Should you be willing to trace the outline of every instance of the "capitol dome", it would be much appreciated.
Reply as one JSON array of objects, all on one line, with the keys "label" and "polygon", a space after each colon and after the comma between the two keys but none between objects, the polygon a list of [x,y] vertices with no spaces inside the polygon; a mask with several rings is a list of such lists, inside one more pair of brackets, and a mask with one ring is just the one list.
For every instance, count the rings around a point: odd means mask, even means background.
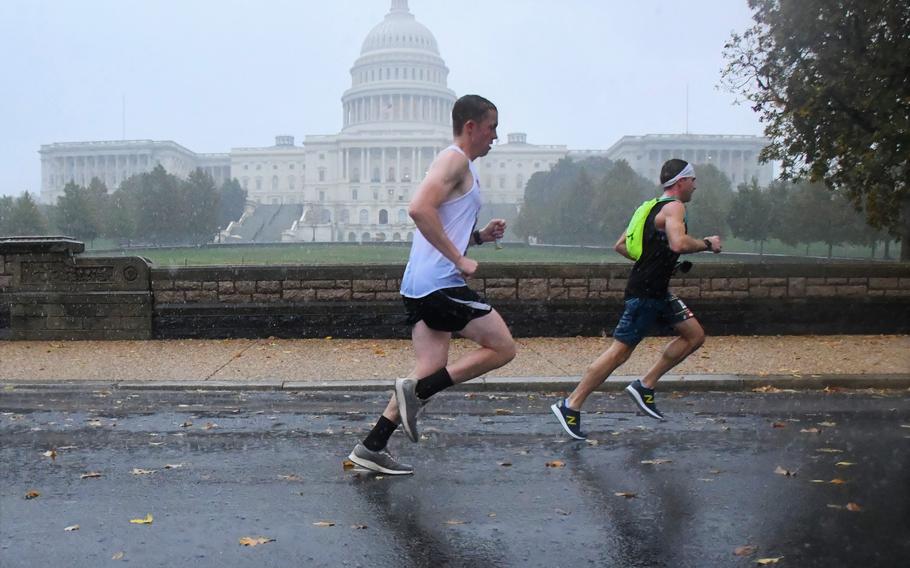
[{"label": "capitol dome", "polygon": [[407,0],[394,0],[390,12],[386,15],[384,20],[375,26],[366,37],[361,47],[361,56],[373,51],[388,49],[412,49],[428,51],[439,56],[439,51],[435,38],[428,28],[417,21],[413,15],[409,12]]},{"label": "capitol dome", "polygon": [[343,113],[343,132],[382,132],[421,129],[430,129],[441,132],[449,131],[451,123],[451,109],[455,101],[455,94],[447,85],[449,71],[442,58],[435,38],[428,28],[416,20],[409,10],[407,0],[391,0],[391,7],[385,18],[368,33],[362,44],[360,56],[351,68],[351,87],[342,95]]}]

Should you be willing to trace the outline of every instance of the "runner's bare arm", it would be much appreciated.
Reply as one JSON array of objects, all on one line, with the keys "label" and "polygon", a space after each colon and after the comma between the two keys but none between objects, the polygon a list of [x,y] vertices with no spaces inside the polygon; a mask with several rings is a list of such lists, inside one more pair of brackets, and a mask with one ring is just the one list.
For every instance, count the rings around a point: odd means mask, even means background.
[{"label": "runner's bare arm", "polygon": [[469,171],[467,158],[457,152],[449,151],[440,154],[433,163],[410,203],[408,212],[423,236],[461,271],[470,276],[476,269],[476,262],[463,256],[446,234],[438,214],[441,204],[457,196],[463,189],[464,181]]},{"label": "runner's bare arm", "polygon": [[634,261],[634,259],[629,255],[628,250],[626,244],[626,234],[625,230],[624,230],[617,241],[614,246],[614,250],[621,255],[628,259]]},{"label": "runner's bare arm", "polygon": [[663,224],[669,243],[669,247],[674,253],[681,254],[695,253],[709,250],[706,241],[710,241],[712,245],[710,249],[716,253],[721,252],[721,244],[720,237],[716,235],[699,239],[686,234],[685,221],[685,207],[680,201],[668,202],[655,217],[655,223],[658,228]]}]

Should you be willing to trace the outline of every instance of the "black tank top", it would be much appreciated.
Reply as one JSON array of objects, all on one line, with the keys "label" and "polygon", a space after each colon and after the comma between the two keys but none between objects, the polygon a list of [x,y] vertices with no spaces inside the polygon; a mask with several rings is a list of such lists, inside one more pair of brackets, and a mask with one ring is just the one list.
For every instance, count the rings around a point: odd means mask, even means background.
[{"label": "black tank top", "polygon": [[625,298],[640,297],[664,299],[668,294],[668,286],[679,256],[670,249],[666,233],[657,229],[655,225],[655,217],[664,206],[672,201],[658,202],[652,209],[645,221],[642,242],[642,253],[631,272],[625,292]]}]

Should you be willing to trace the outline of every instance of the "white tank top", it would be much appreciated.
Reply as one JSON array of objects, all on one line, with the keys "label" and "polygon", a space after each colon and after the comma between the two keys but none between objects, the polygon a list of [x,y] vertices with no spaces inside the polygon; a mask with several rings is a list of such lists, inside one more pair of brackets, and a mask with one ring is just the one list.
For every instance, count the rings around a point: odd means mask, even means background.
[{"label": "white tank top", "polygon": [[[406,297],[419,298],[443,288],[462,286],[466,284],[458,269],[429,242],[418,229],[415,233],[406,269],[403,276],[400,293]],[[473,178],[473,184],[469,191],[440,205],[438,212],[445,233],[458,250],[467,251],[481,205],[479,176],[474,164],[469,160],[468,165]],[[464,152],[456,145],[451,145],[442,151],[456,151],[466,156]]]}]

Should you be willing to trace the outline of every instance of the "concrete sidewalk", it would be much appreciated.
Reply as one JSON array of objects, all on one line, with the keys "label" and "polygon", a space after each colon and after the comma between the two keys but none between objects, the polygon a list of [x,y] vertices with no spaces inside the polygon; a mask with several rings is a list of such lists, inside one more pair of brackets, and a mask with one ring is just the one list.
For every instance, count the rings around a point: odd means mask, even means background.
[{"label": "concrete sidewalk", "polygon": [[[0,342],[0,384],[27,384],[98,383],[135,388],[280,388],[298,390],[306,388],[387,389],[392,378],[408,375],[412,365],[410,342],[401,340],[354,340],[325,338],[316,340],[195,340],[79,342]],[[706,389],[749,389],[764,385],[779,388],[823,388],[827,386],[910,388],[910,336],[877,336],[791,336],[709,337],[705,345],[663,379],[663,388]],[[572,387],[587,365],[611,343],[610,338],[518,338],[519,354],[511,364],[470,383],[475,388],[561,390]],[[642,375],[659,355],[668,338],[648,338],[604,388],[622,388],[631,377]],[[460,340],[453,342],[452,359],[471,347],[470,343]]]}]

